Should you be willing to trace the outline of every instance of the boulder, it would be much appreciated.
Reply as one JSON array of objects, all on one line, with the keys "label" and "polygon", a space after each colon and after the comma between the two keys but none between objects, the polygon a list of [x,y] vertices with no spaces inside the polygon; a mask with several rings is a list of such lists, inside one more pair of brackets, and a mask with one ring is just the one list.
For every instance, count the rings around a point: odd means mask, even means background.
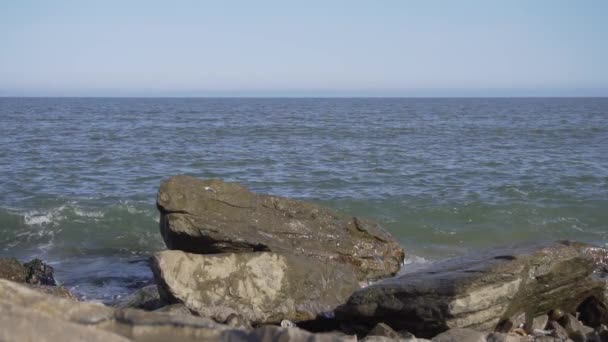
[{"label": "boulder", "polygon": [[302,342],[356,342],[357,338],[353,336],[349,336],[337,333],[331,333],[315,334],[296,328],[283,328],[275,326],[264,326],[250,331],[242,331],[230,330],[224,331],[220,338],[221,341],[240,342],[250,342],[254,341],[259,342],[273,342],[277,341]]},{"label": "boulder", "polygon": [[255,194],[239,184],[224,182],[220,180],[202,180],[187,176],[175,176],[162,183],[157,196],[157,206],[160,212],[160,230],[168,248],[199,254],[232,253],[244,253],[261,251],[302,255],[324,263],[328,261],[340,262],[354,266],[360,280],[376,279],[392,275],[399,271],[404,258],[404,252],[398,241],[376,223],[360,218],[340,215],[332,210],[313,204],[270,195]]},{"label": "boulder", "polygon": [[332,262],[316,263],[302,257],[265,252],[251,253],[231,253],[208,255],[193,254],[175,250],[168,250],[157,253],[153,258],[152,268],[161,296],[169,302],[182,302],[191,310],[205,317],[211,317],[219,322],[226,322],[231,315],[238,315],[253,324],[270,323],[278,323],[285,319],[296,322],[314,319],[318,314],[332,310],[338,305],[344,302],[352,292],[358,288],[358,282],[354,271],[345,265]]},{"label": "boulder", "polygon": [[608,254],[606,250],[585,244],[566,242],[522,246],[510,249],[497,249],[473,254],[436,263],[425,269],[405,274],[395,278],[385,280],[355,292],[349,299],[347,303],[336,310],[336,318],[343,321],[366,325],[371,329],[375,323],[384,322],[397,330],[407,330],[418,336],[429,337],[452,328],[470,328],[489,332],[494,330],[498,323],[523,312],[532,317],[540,316],[555,308],[561,308],[567,312],[575,312],[577,307],[589,297],[602,298],[606,286],[595,271]]}]

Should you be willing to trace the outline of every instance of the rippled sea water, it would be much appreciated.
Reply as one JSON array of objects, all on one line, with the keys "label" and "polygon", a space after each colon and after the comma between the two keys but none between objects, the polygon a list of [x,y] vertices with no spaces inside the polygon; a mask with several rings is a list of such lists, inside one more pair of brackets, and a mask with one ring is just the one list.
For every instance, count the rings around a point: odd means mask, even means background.
[{"label": "rippled sea water", "polygon": [[527,240],[576,239],[602,245],[608,244],[608,98],[432,99],[200,99],[7,98],[0,98],[0,256],[14,256],[23,260],[38,256],[55,266],[57,279],[83,297],[109,302],[152,280],[146,262],[151,253],[165,248],[158,230],[158,214],[154,205],[156,192],[161,181],[172,174],[183,174],[241,182],[256,191],[314,201],[348,213],[377,219],[403,243],[407,257],[406,266],[459,254],[481,248]]}]

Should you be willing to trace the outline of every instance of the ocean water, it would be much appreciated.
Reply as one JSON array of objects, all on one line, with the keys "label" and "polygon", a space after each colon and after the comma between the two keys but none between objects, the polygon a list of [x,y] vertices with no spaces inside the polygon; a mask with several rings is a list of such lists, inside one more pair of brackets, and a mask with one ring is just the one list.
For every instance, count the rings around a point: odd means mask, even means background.
[{"label": "ocean water", "polygon": [[84,298],[111,302],[152,280],[146,261],[151,254],[165,247],[159,233],[155,197],[160,182],[171,175],[183,174],[241,182],[256,191],[318,202],[347,213],[377,219],[401,241],[407,253],[405,268],[486,247],[529,240],[575,239],[605,246],[608,242],[608,98],[416,99],[172,99],[34,98],[0,98],[0,256],[13,256],[23,260],[39,256],[55,267],[57,280]]}]

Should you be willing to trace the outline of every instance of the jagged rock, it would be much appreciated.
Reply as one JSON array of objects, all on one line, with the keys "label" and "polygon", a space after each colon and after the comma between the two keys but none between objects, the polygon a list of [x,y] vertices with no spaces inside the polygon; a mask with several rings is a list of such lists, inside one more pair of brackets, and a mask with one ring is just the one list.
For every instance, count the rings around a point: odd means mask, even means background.
[{"label": "jagged rock", "polygon": [[606,257],[607,250],[580,243],[559,242],[555,243],[518,247],[514,249],[497,249],[439,262],[425,269],[409,273],[371,285],[354,293],[346,304],[336,310],[336,319],[356,324],[366,324],[369,330],[377,322],[385,322],[395,329],[412,331],[416,336],[428,337],[451,328],[472,328],[482,331],[493,331],[498,323],[520,312],[526,312],[533,316],[544,314],[553,308],[562,308],[567,312],[574,312],[580,303],[591,296],[602,298],[605,286],[603,281],[596,279],[594,272],[598,266],[598,260]]},{"label": "jagged rock", "polygon": [[53,268],[45,263],[41,260],[36,258],[29,262],[22,265],[28,270],[26,280],[27,284],[40,285],[44,285],[55,286],[56,282],[53,276]]},{"label": "jagged rock", "polygon": [[220,322],[225,322],[231,314],[239,315],[252,324],[271,323],[278,323],[282,320],[287,319],[295,322],[313,319],[320,313],[332,310],[346,299],[359,286],[354,271],[345,265],[330,262],[316,263],[302,257],[265,252],[253,253],[202,255],[170,250],[158,253],[154,256],[152,266],[161,296],[166,300],[172,302],[182,302],[191,310],[205,317],[211,317]]},{"label": "jagged rock", "polygon": [[593,328],[585,327],[577,318],[570,314],[566,314],[560,319],[558,323],[565,329],[568,334],[569,338],[576,342],[585,342],[587,334],[593,332]]},{"label": "jagged rock", "polygon": [[557,321],[554,321],[550,320],[547,325],[548,329],[552,331],[549,337],[553,337],[561,341],[563,341],[570,340],[568,334],[568,333],[565,328],[560,325]]},{"label": "jagged rock", "polygon": [[130,295],[118,301],[115,306],[119,308],[136,308],[149,311],[156,310],[168,305],[169,303],[161,299],[157,286],[158,285],[149,285],[139,289]]},{"label": "jagged rock", "polygon": [[485,334],[471,329],[465,329],[455,328],[446,331],[432,338],[432,341],[437,342],[486,342]]},{"label": "jagged rock", "polygon": [[241,253],[261,251],[296,254],[311,258],[320,263],[331,261],[349,264],[354,267],[360,280],[380,278],[392,275],[399,271],[404,257],[403,249],[397,241],[377,224],[364,219],[339,215],[332,210],[308,203],[275,196],[256,194],[236,183],[227,183],[220,180],[201,180],[187,176],[175,176],[162,183],[157,196],[157,206],[161,214],[160,227],[162,235],[169,249],[176,249],[199,254],[230,253]]}]

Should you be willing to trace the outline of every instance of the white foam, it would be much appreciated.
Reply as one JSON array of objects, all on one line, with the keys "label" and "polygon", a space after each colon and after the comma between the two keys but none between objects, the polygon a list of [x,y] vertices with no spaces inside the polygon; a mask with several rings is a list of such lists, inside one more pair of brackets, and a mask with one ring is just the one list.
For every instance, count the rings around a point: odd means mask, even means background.
[{"label": "white foam", "polygon": [[40,226],[45,225],[56,224],[62,220],[66,218],[62,213],[66,206],[62,205],[61,207],[50,209],[45,211],[33,210],[26,212],[23,216],[25,224],[29,226]]},{"label": "white foam", "polygon": [[105,217],[105,213],[104,213],[100,211],[88,211],[78,208],[74,208],[74,213],[79,216],[83,217],[94,218],[101,218]]}]

